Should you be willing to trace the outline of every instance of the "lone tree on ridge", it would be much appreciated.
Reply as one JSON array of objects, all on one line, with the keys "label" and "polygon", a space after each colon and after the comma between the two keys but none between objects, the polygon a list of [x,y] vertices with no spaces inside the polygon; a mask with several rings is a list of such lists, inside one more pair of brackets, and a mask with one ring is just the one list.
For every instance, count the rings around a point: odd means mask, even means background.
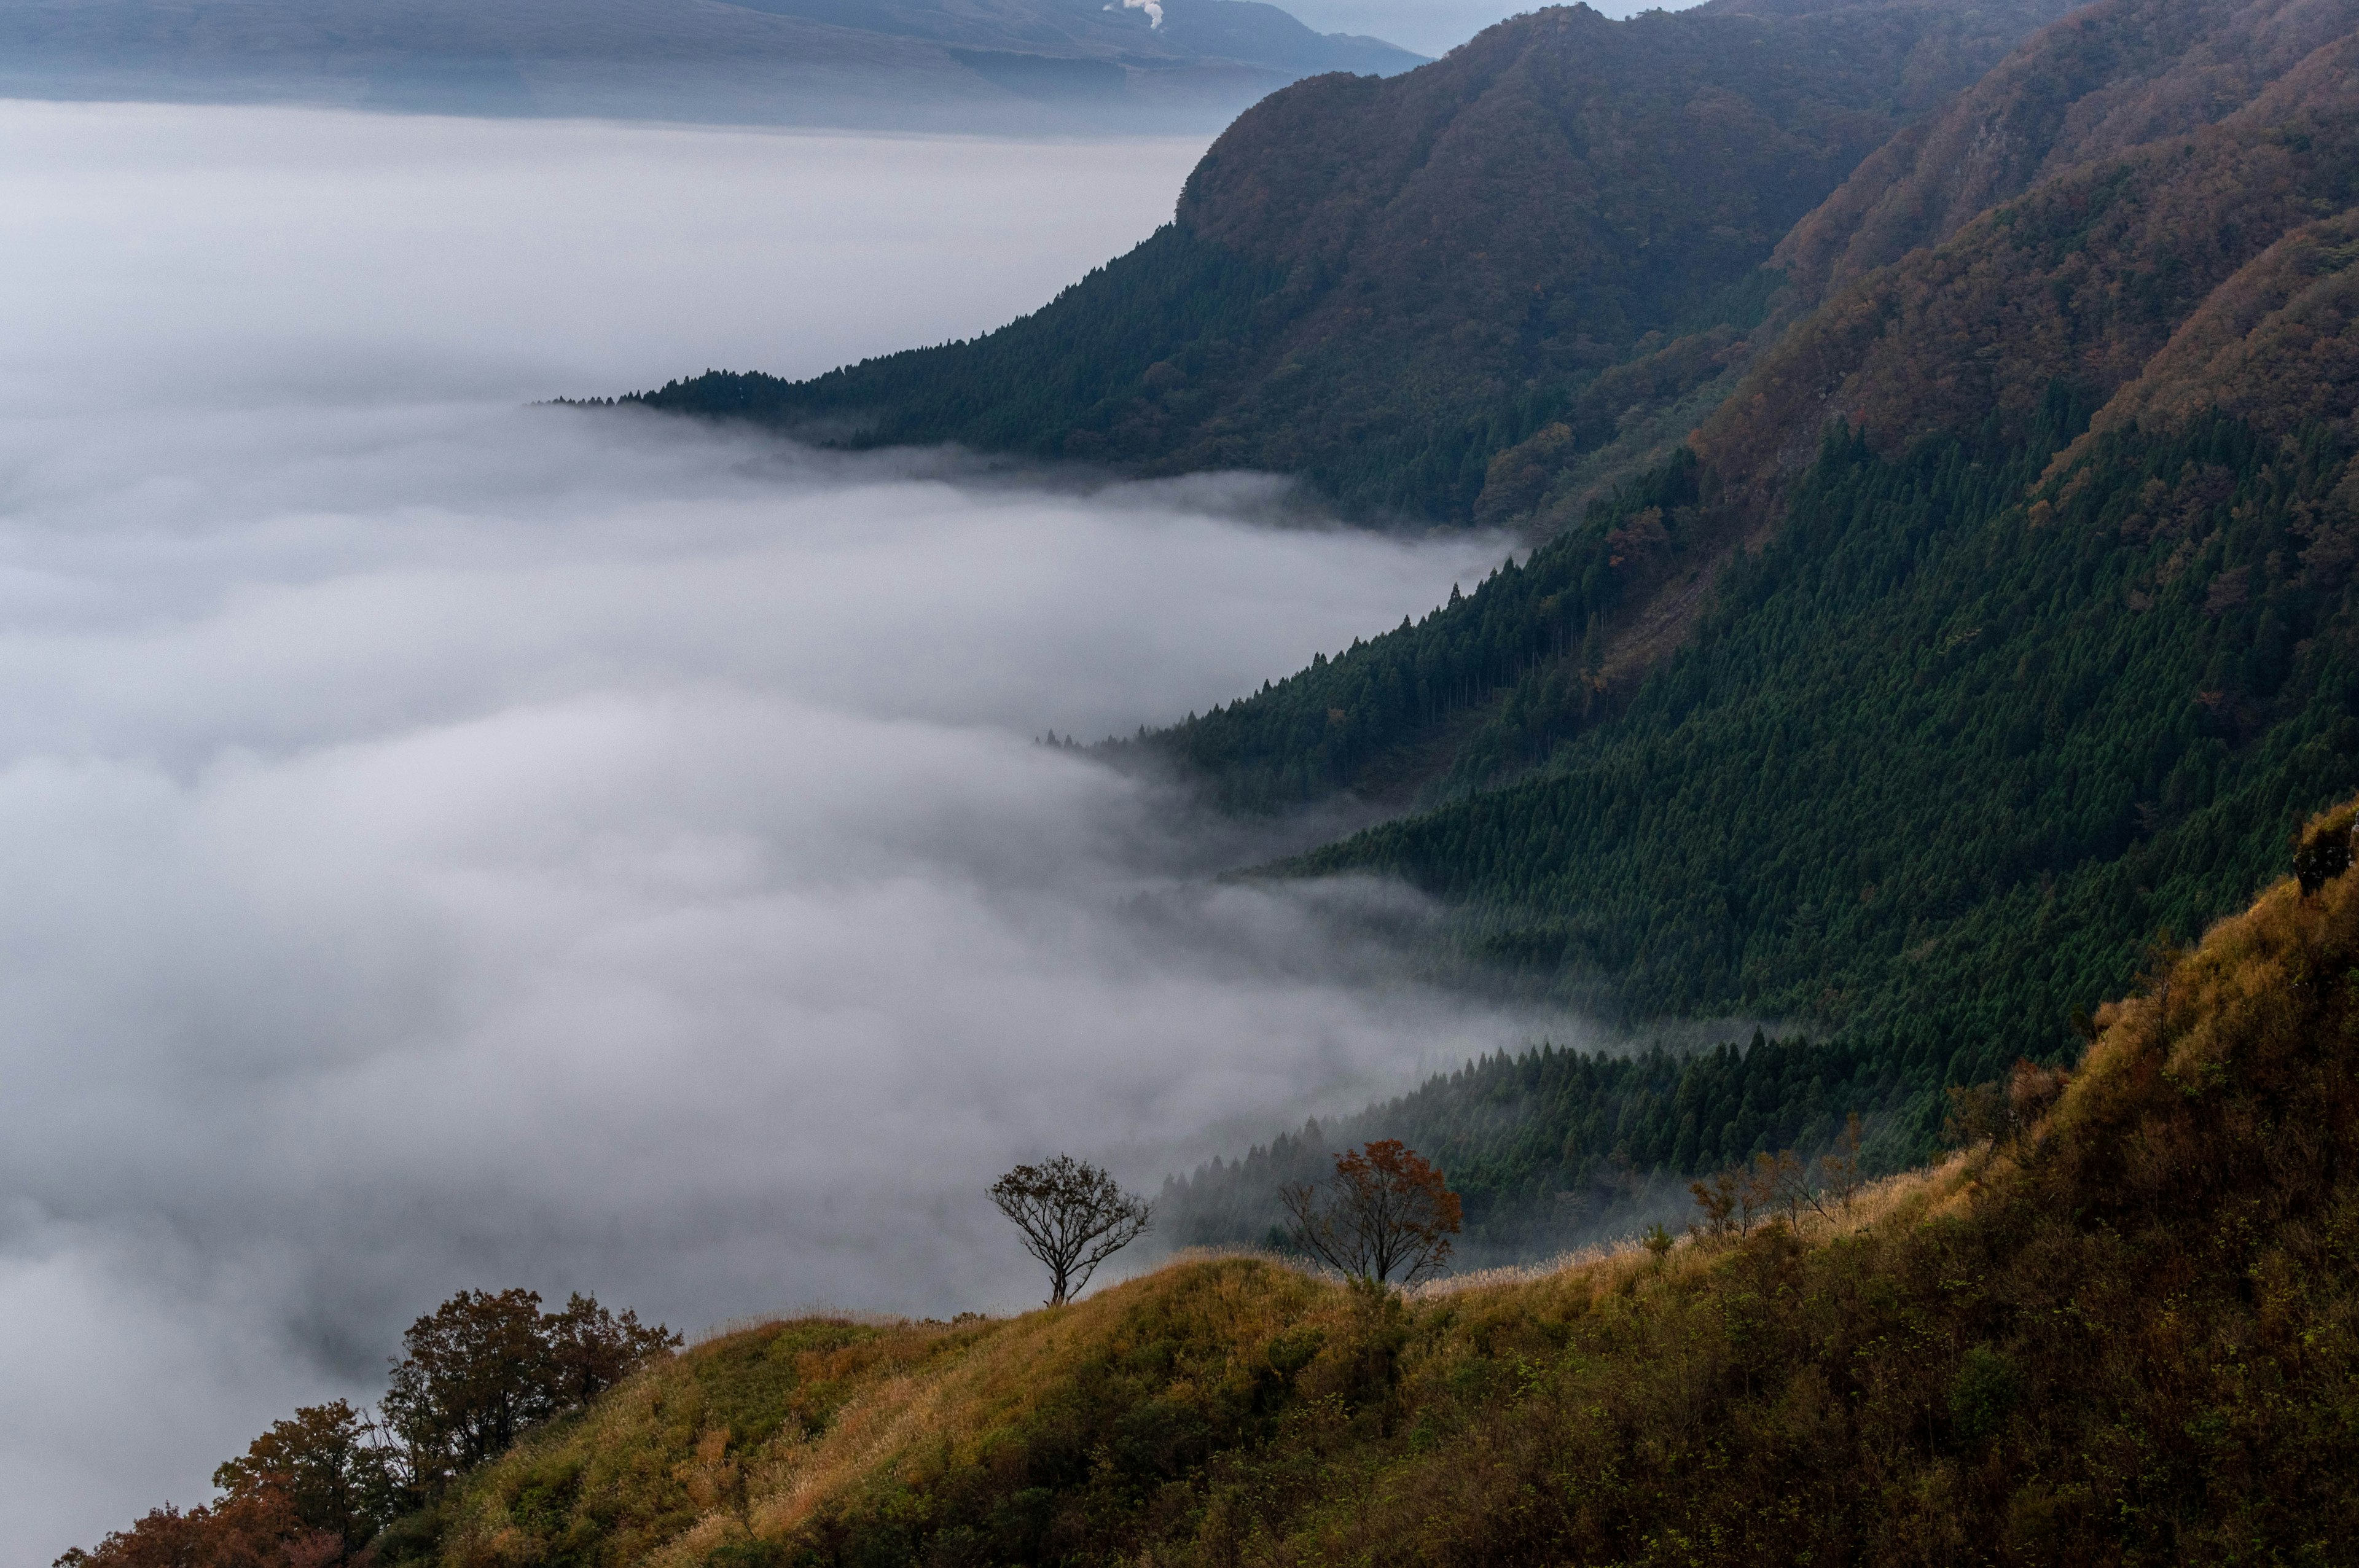
[{"label": "lone tree on ridge", "polygon": [[1462,1225],[1460,1195],[1448,1190],[1441,1171],[1397,1140],[1377,1140],[1337,1156],[1333,1186],[1325,1195],[1310,1184],[1282,1187],[1280,1196],[1293,1220],[1292,1239],[1305,1251],[1347,1275],[1385,1282],[1397,1268],[1403,1284],[1442,1270]]},{"label": "lone tree on ridge", "polygon": [[1083,1288],[1098,1265],[1150,1228],[1153,1206],[1125,1192],[1108,1171],[1061,1153],[1040,1165],[1019,1164],[999,1179],[989,1191],[994,1203],[1022,1231],[1026,1249],[1049,1270],[1051,1288],[1047,1305],[1061,1305]]}]

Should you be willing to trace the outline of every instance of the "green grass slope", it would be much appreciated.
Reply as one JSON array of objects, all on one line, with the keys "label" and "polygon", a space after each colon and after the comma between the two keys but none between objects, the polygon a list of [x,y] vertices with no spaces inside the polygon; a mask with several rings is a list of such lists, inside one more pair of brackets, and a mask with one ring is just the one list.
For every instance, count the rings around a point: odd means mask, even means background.
[{"label": "green grass slope", "polygon": [[1063,1309],[953,1324],[783,1323],[716,1340],[662,1364],[474,1476],[440,1514],[432,1560],[448,1564],[879,1564],[1344,1563],[1367,1564],[2299,1563],[2347,1561],[2359,1505],[2359,879],[2345,875],[2307,899],[2287,881],[2101,1015],[2102,1033],[2052,1110],[2027,1098],[2011,1132],[1831,1210],[1724,1241],[1686,1240],[1658,1262],[1642,1251],[1402,1297],[1321,1282],[1255,1257],[1179,1263]]}]

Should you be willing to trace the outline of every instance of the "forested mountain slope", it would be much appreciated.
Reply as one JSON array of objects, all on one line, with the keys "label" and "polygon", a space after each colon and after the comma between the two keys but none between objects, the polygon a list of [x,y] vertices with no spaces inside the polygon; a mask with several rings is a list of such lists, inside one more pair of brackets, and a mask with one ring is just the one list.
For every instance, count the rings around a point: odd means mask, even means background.
[{"label": "forested mountain slope", "polygon": [[[1593,239],[1598,214],[1647,213],[1657,177],[1708,217],[1728,193],[1694,130],[1715,28],[1774,25],[1726,13],[1609,25],[1584,12],[1539,13],[1397,83],[1310,82],[1249,115],[1199,169],[1180,224],[1118,266],[1161,293],[1097,280],[981,345],[886,362],[802,388],[712,380],[685,400],[741,393],[773,414],[847,412],[891,377],[1015,445],[1090,399],[1141,462],[1297,461],[1258,447],[1290,386],[1366,477],[1537,531],[1532,553],[1437,610],[1212,712],[1106,750],[1114,761],[1173,764],[1235,809],[1277,809],[1347,789],[1419,812],[1300,858],[1285,873],[1397,875],[1452,909],[1458,962],[1611,1018],[1761,1018],[1857,1055],[1825,1088],[1829,1108],[1885,1114],[1890,1152],[1927,1147],[1944,1088],[2078,1049],[2069,1019],[2128,981],[2154,944],[2201,928],[2258,884],[2301,816],[2359,784],[2359,354],[2349,278],[2359,202],[2359,12],[2335,0],[2102,0],[2043,29],[1800,220],[1779,255],[1795,282],[1695,234],[1636,261]],[[1460,222],[1396,168],[1443,171],[1481,211],[1581,189],[1571,218],[1525,225],[1597,287],[1573,297],[1574,345],[1652,323],[1619,362],[1582,368],[1475,323],[1444,332],[1369,257],[1432,254],[1479,300],[1496,230]],[[1459,1141],[1493,1235],[1529,1235],[1535,1215],[1589,1192],[1619,1144],[1633,1172],[1728,1156],[1733,1114],[1681,1146],[1641,1104],[1663,1087],[1630,1066],[1583,1090],[1614,1116],[1565,1113],[1554,1163],[1517,1153],[1521,1111]],[[1591,40],[1633,84],[1608,120],[1542,129],[1498,169],[1454,151],[1471,125],[1525,124],[1551,41]],[[1453,448],[1348,420],[1363,400],[1513,384],[1553,385]],[[1174,316],[1201,342],[1315,342],[1279,378],[1205,380],[1206,361],[1156,359]],[[1782,136],[1827,135],[1826,91],[1858,64],[1795,63],[1811,94],[1749,101]],[[1904,12],[1871,8],[1775,20],[1897,40],[1883,60],[1928,59]],[[1371,1114],[1360,1131],[1467,1128],[1465,1087]],[[1597,184],[1599,126],[1652,126],[1669,152],[1616,157],[1636,196]],[[1602,494],[1599,458],[1669,432],[1687,438]],[[943,372],[999,353],[1009,398],[957,405],[984,383]],[[1442,118],[1392,114],[1439,82],[1464,84]],[[1696,45],[1659,70],[1632,52],[1658,36]],[[1124,378],[1160,365],[1151,419]],[[885,422],[879,439],[951,430]]]},{"label": "forested mountain slope", "polygon": [[1780,238],[1900,124],[1936,107],[2062,6],[2058,0],[1991,0],[1986,5],[1871,4],[1753,14],[1711,6],[1612,22],[1583,5],[1538,11],[1492,28],[1440,61],[1393,80],[1318,77],[1258,103],[1218,141],[1187,184],[1173,224],[1033,315],[981,340],[875,360],[805,383],[713,373],[643,396],[653,406],[836,428],[852,420],[871,443],[958,441],[984,449],[1107,460],[1147,473],[1241,465],[1299,474],[1354,513],[1462,520],[1500,510],[1482,502],[1494,455],[1560,419],[1575,434],[1566,455],[1590,455],[1623,436],[1643,453],[1676,441],[1739,356],[1774,280],[1758,270]]},{"label": "forested mountain slope", "polygon": [[[2261,880],[2301,816],[2359,783],[2359,431],[2352,242],[2359,218],[2359,46],[2346,31],[2272,76],[2208,124],[2064,169],[1923,248],[1840,288],[1777,339],[1682,454],[1440,611],[1116,754],[1161,753],[1242,807],[1271,807],[1339,789],[1421,791],[1426,810],[1307,856],[1289,871],[1399,874],[1452,906],[1465,960],[1636,1023],[1665,1015],[1761,1017],[1867,1054],[1835,1098],[1893,1118],[1891,1148],[1924,1148],[1947,1085],[1991,1080],[2018,1055],[2069,1057],[2071,1015],[2127,981],[2154,941],[2201,929]],[[1566,1116],[1562,1156],[1497,1218],[1511,1232],[1567,1195],[1584,1203],[1628,1121],[1611,1133]],[[1468,1088],[1354,1124],[1474,1126]],[[2004,70],[2083,39],[2112,1],[2046,32]],[[1507,1170],[1520,1131],[1470,1142],[1475,1164]],[[2187,8],[2234,36],[2253,19]]]},{"label": "forested mountain slope", "polygon": [[2096,1044],[2051,1110],[2032,1076],[1993,1146],[1976,1143],[1937,1170],[1727,1237],[1409,1297],[1313,1280],[1261,1258],[1182,1262],[1062,1309],[947,1324],[779,1323],[713,1341],[654,1368],[475,1474],[401,1544],[441,1563],[688,1564],[1341,1562],[1379,1564],[2339,1562],[2359,1516],[2351,1388],[2359,1378],[2359,879],[2345,875],[2308,898],[2286,881],[2104,1015]]},{"label": "forested mountain slope", "polygon": [[2347,30],[2215,125],[2074,168],[1982,215],[1937,249],[1917,253],[1848,287],[1785,336],[1692,439],[1708,466],[1758,492],[1813,445],[1829,417],[1843,416],[1886,454],[1939,433],[1973,429],[1995,416],[2004,437],[2016,439],[2049,385],[2060,381],[2102,401],[2132,381],[2210,296],[2291,229],[2343,211],[2359,194],[2354,173],[2359,38]]},{"label": "forested mountain slope", "polygon": [[2359,12],[2348,0],[2133,0],[2089,5],[2006,60],[1941,113],[1910,125],[1862,164],[1838,192],[1781,241],[1774,259],[1803,307],[1918,247],[1945,241],[1983,211],[2076,166],[2214,123],[2251,103],[2262,89],[2354,27]]}]

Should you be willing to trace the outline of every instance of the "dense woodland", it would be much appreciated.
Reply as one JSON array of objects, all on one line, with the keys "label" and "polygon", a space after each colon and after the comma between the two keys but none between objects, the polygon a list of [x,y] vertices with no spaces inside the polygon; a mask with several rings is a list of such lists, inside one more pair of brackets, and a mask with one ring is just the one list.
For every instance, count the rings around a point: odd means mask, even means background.
[{"label": "dense woodland", "polygon": [[[1930,1150],[1947,1089],[2080,1050],[2073,1019],[2260,886],[2300,818],[2359,783],[2359,669],[2354,666],[2359,382],[2359,11],[2279,0],[2102,0],[2047,29],[1946,103],[1934,84],[2043,18],[2031,11],[1959,12],[1940,27],[1903,5],[1700,12],[1614,25],[1583,11],[1536,13],[1399,81],[1308,82],[1244,117],[1192,177],[1175,224],[1035,316],[974,343],[894,357],[803,384],[712,375],[649,398],[658,406],[857,425],[859,440],[939,439],[1158,470],[1246,462],[1301,474],[1348,511],[1515,524],[1530,546],[1471,591],[1213,711],[1100,748],[1117,765],[1174,767],[1231,811],[1275,812],[1349,792],[1397,818],[1270,871],[1399,875],[1451,910],[1443,967],[1618,1021],[1643,1048],[1651,1019],[1750,1017],[1857,1056],[1834,1109],[1868,1114],[1887,1166]],[[1645,1191],[1721,1156],[1614,1134],[1553,1091],[1515,1090],[1508,1118],[1477,1114],[1497,1065],[1355,1120],[1358,1131],[1450,1137],[1479,1241],[1506,1249],[1614,1223],[1597,1173],[1617,1156]],[[1202,1171],[1181,1187],[1195,1239],[1259,1238],[1284,1160]]]},{"label": "dense woodland", "polygon": [[[1816,1018],[1851,1064],[1808,1092],[1751,1097],[1757,1121],[1731,1141],[1732,1103],[1684,1146],[1652,1126],[1549,1087],[1547,1057],[1486,1065],[1352,1123],[1451,1151],[1478,1236],[1508,1251],[1629,1222],[1597,1180],[1696,1171],[1772,1144],[1823,1142],[1850,1109],[1878,1119],[1877,1161],[1905,1164],[1930,1149],[1947,1086],[1995,1080],[2017,1056],[2068,1060],[2082,1044],[2071,1021],[2129,982],[2158,943],[2197,933],[2280,866],[2290,827],[2321,803],[2359,785],[2359,607],[2349,574],[2359,522],[2335,497],[2349,454],[2321,431],[2267,443],[2241,422],[2217,417],[2169,438],[2108,433],[2026,505],[2026,486],[2079,420],[2060,391],[2049,436],[1995,463],[1950,440],[1887,463],[1854,437],[1830,438],[1777,543],[1728,576],[1694,640],[1602,722],[1593,685],[1549,676],[1518,687],[1483,737],[1540,772],[1310,855],[1295,871],[1393,871],[1451,901],[1466,963],[1525,974],[1592,1010]],[[1180,1190],[1193,1240],[1256,1238],[1288,1160],[1201,1172]],[[1482,589],[1522,610],[1545,563]],[[1661,1072],[1642,1057],[1603,1070],[1614,1080]]]}]

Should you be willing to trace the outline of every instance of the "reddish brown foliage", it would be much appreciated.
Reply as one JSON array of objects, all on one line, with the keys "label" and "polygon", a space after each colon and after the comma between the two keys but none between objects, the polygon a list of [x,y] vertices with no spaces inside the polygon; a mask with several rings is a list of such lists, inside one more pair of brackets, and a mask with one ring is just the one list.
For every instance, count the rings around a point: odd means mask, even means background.
[{"label": "reddish brown foliage", "polygon": [[347,1555],[345,1541],[332,1532],[306,1530],[283,1496],[261,1492],[182,1511],[168,1504],[151,1511],[127,1530],[112,1532],[93,1551],[71,1550],[57,1559],[58,1568],[323,1568],[327,1564],[359,1561]]},{"label": "reddish brown foliage", "polygon": [[1294,1238],[1306,1251],[1348,1275],[1384,1282],[1397,1271],[1405,1283],[1444,1268],[1462,1223],[1460,1196],[1448,1189],[1441,1172],[1397,1139],[1377,1140],[1337,1156],[1334,1185],[1326,1195],[1308,1186],[1288,1187],[1280,1194],[1295,1222]]}]

